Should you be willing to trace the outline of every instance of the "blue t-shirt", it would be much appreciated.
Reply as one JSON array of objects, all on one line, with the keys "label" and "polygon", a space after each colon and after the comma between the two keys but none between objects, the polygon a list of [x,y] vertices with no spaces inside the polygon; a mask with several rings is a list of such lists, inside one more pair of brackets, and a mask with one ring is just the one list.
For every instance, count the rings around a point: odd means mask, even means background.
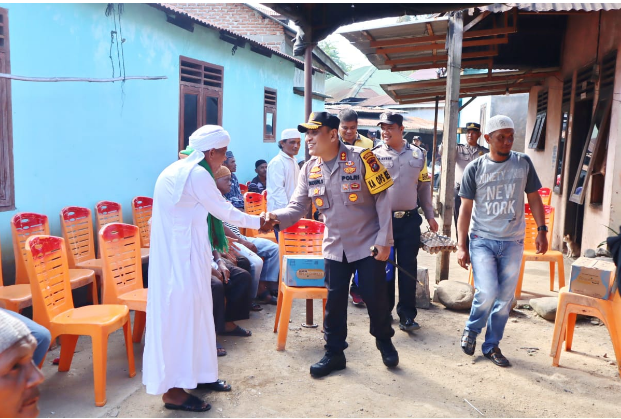
[{"label": "blue t-shirt", "polygon": [[512,151],[508,159],[503,162],[497,162],[491,159],[490,155],[486,154],[469,163],[465,168],[459,195],[465,198],[474,200],[470,232],[483,238],[502,241],[523,239],[525,235],[524,200],[525,194],[538,191],[542,186],[530,158],[523,153]]}]

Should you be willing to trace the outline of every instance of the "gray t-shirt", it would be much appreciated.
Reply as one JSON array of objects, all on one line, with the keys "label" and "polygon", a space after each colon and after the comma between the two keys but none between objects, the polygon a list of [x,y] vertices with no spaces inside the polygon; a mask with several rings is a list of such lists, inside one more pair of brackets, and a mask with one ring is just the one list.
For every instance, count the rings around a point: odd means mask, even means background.
[{"label": "gray t-shirt", "polygon": [[474,200],[471,224],[471,233],[487,239],[504,241],[524,239],[525,233],[524,204],[524,193],[536,192],[542,186],[530,158],[523,153],[512,151],[510,157],[503,162],[497,162],[492,160],[489,154],[481,156],[467,165],[463,176],[459,196]]}]

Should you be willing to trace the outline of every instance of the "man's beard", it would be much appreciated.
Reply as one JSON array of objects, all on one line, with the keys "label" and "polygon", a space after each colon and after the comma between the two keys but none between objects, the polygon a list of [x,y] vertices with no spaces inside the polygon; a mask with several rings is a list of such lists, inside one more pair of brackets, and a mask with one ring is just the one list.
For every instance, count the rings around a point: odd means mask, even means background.
[{"label": "man's beard", "polygon": [[499,154],[501,156],[506,157],[510,156],[510,152],[506,153],[505,153],[498,151],[497,154]]}]

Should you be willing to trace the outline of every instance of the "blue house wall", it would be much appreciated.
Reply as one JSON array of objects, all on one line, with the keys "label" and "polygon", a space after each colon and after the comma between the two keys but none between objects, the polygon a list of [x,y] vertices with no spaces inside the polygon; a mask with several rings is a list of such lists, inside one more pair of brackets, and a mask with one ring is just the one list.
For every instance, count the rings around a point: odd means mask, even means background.
[{"label": "blue house wall", "polygon": [[[248,44],[232,55],[232,45],[220,40],[218,31],[195,24],[193,33],[168,23],[164,12],[143,4],[125,4],[122,16],[123,54],[127,76],[167,76],[166,80],[149,81],[137,80],[109,83],[65,82],[59,83],[11,82],[12,98],[13,145],[16,210],[0,212],[0,235],[6,284],[13,283],[13,255],[10,220],[16,212],[36,212],[48,215],[52,234],[60,235],[59,212],[64,206],[74,205],[92,208],[100,199],[122,203],[125,222],[131,222],[131,199],[138,195],[151,196],[156,179],[162,169],[177,159],[179,119],[179,59],[180,55],[224,66],[223,125],[231,135],[232,141],[229,147],[236,155],[239,179],[244,182],[254,177],[254,160],[272,158],[279,152],[276,143],[264,143],[262,138],[264,87],[278,89],[277,135],[285,128],[297,126],[304,118],[303,97],[293,94],[294,63],[275,55],[270,58],[251,52]],[[113,19],[104,15],[106,4],[3,4],[9,14],[11,73],[19,76],[110,78],[112,74],[110,51]],[[323,101],[313,101],[314,110],[323,110]],[[114,46],[115,76],[119,75]]]}]

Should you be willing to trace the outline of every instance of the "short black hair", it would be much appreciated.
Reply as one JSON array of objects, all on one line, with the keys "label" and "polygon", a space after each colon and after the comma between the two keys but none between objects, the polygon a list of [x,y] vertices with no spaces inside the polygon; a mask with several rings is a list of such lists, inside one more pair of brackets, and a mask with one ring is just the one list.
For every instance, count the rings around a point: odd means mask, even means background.
[{"label": "short black hair", "polygon": [[262,164],[266,164],[267,163],[266,160],[260,159],[255,162],[255,169],[262,165]]},{"label": "short black hair", "polygon": [[356,111],[350,108],[346,109],[344,109],[339,112],[338,117],[342,122],[358,122],[358,115]]}]

